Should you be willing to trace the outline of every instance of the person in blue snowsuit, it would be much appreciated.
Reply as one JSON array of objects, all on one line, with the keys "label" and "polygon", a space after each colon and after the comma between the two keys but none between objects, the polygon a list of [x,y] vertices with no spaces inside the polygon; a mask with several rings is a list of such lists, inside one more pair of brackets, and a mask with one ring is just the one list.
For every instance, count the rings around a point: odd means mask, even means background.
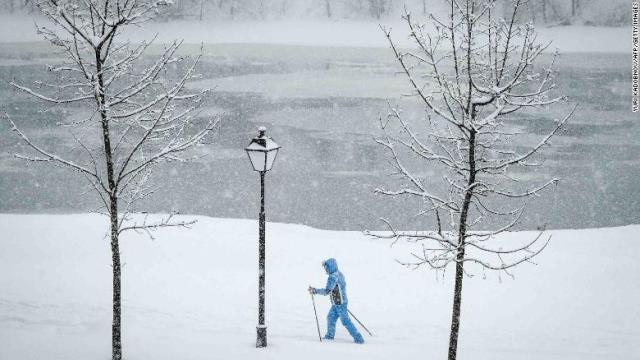
[{"label": "person in blue snowsuit", "polygon": [[309,292],[313,294],[330,295],[332,305],[327,316],[327,332],[323,339],[334,340],[337,319],[340,319],[342,324],[348,331],[353,338],[354,342],[360,344],[364,343],[364,339],[358,331],[351,320],[347,309],[348,301],[346,290],[346,282],[342,273],[338,270],[338,266],[335,259],[331,258],[324,261],[322,264],[328,276],[327,282],[325,288],[319,288],[309,287]]}]

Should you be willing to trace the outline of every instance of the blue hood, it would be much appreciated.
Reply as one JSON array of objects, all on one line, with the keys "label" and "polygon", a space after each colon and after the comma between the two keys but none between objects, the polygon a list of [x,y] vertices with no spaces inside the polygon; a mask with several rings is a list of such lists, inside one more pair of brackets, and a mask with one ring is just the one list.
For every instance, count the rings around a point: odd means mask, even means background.
[{"label": "blue hood", "polygon": [[323,266],[327,274],[331,274],[337,271],[338,271],[338,267],[337,262],[334,258],[329,258],[323,262]]}]

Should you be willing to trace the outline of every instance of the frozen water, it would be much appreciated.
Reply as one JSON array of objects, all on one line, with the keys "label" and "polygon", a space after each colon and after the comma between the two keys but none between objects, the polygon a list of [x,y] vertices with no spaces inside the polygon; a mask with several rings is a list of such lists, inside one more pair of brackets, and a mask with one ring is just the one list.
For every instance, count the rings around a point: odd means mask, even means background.
[{"label": "frozen water", "polygon": [[[398,97],[409,88],[396,68],[388,48],[343,48],[245,44],[205,46],[205,56],[200,68],[204,78],[190,85],[199,88],[217,87],[208,100],[208,107],[204,117],[223,112],[224,124],[213,144],[200,149],[208,156],[194,164],[169,165],[162,171],[160,195],[145,206],[148,211],[178,211],[222,217],[253,218],[257,215],[258,181],[243,150],[261,125],[267,125],[270,135],[283,147],[267,180],[267,217],[272,220],[339,229],[380,228],[379,217],[386,216],[400,226],[417,227],[429,226],[428,220],[411,217],[417,207],[400,209],[404,202],[392,202],[372,195],[373,189],[391,182],[384,152],[371,139],[379,133],[377,118],[386,114],[387,100],[398,101],[407,115],[419,117],[422,110],[410,99]],[[556,189],[531,204],[522,228],[532,228],[546,224],[550,227],[614,226],[636,222],[640,215],[639,194],[640,125],[630,111],[626,55],[594,54],[564,54],[560,61],[560,82],[572,101],[580,102],[580,108],[563,133],[554,140],[543,170],[512,175],[529,182],[558,176],[563,180]],[[10,155],[24,149],[10,131],[1,131],[0,136],[0,189],[0,212],[32,212],[84,211],[93,208],[92,195],[81,195],[82,182],[72,174],[44,165],[26,165]],[[0,94],[6,108],[29,134],[46,146],[73,145],[66,129],[53,126],[58,120],[78,118],[79,110],[72,108],[54,108],[45,113],[38,112],[40,104],[8,88],[7,82],[0,82]],[[15,78],[27,83],[47,74],[39,63],[55,62],[55,55],[34,44],[0,44],[0,79]],[[555,111],[529,114],[513,119],[514,125],[528,132],[527,141],[532,144],[553,125],[553,120],[568,108],[560,108]],[[441,180],[432,168],[422,171],[435,187]],[[187,45],[182,52],[195,53],[200,47]],[[7,130],[7,123],[2,123],[0,129]]]}]

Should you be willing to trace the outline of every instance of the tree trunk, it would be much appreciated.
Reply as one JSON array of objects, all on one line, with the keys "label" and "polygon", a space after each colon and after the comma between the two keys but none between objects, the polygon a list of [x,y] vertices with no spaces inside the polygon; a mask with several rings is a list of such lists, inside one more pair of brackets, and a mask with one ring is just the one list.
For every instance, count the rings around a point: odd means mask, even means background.
[{"label": "tree trunk", "polygon": [[[469,138],[469,150],[468,159],[470,170],[467,184],[468,188],[465,194],[460,216],[459,228],[458,251],[456,257],[456,270],[452,311],[451,329],[450,334],[448,356],[448,360],[456,360],[461,314],[462,289],[464,274],[464,263],[466,231],[466,224],[472,196],[474,189],[472,186],[475,182],[476,173],[475,154],[475,144],[476,134],[475,130],[471,130]],[[475,107],[471,112],[473,117],[475,117]]]},{"label": "tree trunk", "polygon": [[370,12],[371,16],[377,18],[378,20],[380,16],[379,11],[377,0],[369,0]]},{"label": "tree trunk", "polygon": [[264,0],[260,0],[259,6],[259,10],[261,18],[264,19],[266,18],[266,13],[264,4]]},{"label": "tree trunk", "polygon": [[456,267],[453,304],[452,311],[452,315],[448,355],[448,360],[455,360],[457,356],[457,346],[459,334],[460,320],[461,310],[462,290],[464,271],[463,266],[465,265],[460,260],[462,260],[464,255],[464,249],[458,253]]},{"label": "tree trunk", "polygon": [[98,90],[96,93],[96,101],[101,119],[103,142],[110,203],[109,205],[110,229],[110,234],[112,258],[113,283],[112,304],[113,308],[112,333],[112,360],[122,360],[121,326],[121,269],[119,245],[118,220],[118,197],[117,182],[115,178],[112,154],[112,150],[110,142],[110,128],[109,119],[107,114],[105,94],[104,89],[104,74],[102,70],[103,65],[102,52],[102,47],[98,47],[95,51],[95,61],[98,84]]},{"label": "tree trunk", "polygon": [[326,13],[328,18],[331,18],[332,16],[332,14],[330,0],[325,0]]},{"label": "tree trunk", "polygon": [[113,309],[112,332],[112,360],[122,360],[121,327],[121,268],[118,231],[117,200],[112,198],[112,207],[110,216],[111,220],[111,241],[113,280]]}]

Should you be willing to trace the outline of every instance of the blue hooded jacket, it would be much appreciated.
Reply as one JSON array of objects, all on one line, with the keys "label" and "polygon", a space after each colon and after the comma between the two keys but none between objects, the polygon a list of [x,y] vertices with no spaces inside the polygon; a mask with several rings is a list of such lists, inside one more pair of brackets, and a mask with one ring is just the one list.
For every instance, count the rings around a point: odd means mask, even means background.
[{"label": "blue hooded jacket", "polygon": [[331,294],[331,300],[334,305],[347,305],[348,301],[346,290],[346,282],[342,273],[338,269],[337,261],[333,258],[329,258],[323,262],[323,266],[327,274],[329,275],[324,289],[316,289],[316,293],[324,295]]}]

